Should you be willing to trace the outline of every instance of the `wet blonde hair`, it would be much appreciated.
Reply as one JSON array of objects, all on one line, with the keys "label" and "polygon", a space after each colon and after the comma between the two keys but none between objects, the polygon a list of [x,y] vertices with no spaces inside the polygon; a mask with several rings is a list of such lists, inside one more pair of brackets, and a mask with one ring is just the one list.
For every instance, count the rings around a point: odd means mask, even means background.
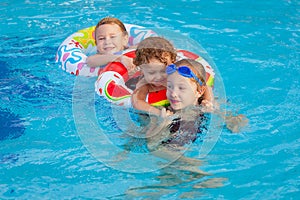
[{"label": "wet blonde hair", "polygon": [[137,47],[136,52],[135,51],[136,56],[133,61],[133,63],[137,66],[144,64],[148,64],[151,59],[156,59],[165,64],[166,66],[168,63],[168,58],[169,56],[171,63],[175,62],[177,54],[175,49],[173,45],[167,40],[161,37],[149,37],[140,42]]},{"label": "wet blonde hair", "polygon": [[96,30],[102,25],[109,24],[114,25],[114,24],[118,25],[120,29],[124,35],[128,35],[128,33],[124,24],[117,18],[110,17],[106,17],[102,19],[97,23],[97,24],[95,28],[95,41],[97,45],[96,34]]}]

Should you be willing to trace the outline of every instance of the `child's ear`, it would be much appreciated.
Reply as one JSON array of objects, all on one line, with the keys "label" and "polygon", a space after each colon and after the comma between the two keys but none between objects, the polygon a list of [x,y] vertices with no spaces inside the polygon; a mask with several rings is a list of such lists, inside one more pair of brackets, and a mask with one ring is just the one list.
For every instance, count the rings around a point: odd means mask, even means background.
[{"label": "child's ear", "polygon": [[206,87],[202,86],[200,86],[197,91],[198,98],[200,98],[204,93],[206,89]]}]

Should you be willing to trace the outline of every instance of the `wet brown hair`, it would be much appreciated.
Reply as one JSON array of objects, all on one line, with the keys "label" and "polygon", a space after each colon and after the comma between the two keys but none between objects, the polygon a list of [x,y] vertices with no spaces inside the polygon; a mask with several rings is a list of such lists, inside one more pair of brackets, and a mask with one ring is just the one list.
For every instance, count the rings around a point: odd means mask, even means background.
[{"label": "wet brown hair", "polygon": [[168,56],[173,64],[173,62],[175,62],[177,54],[175,49],[173,45],[167,40],[161,37],[149,37],[140,42],[137,47],[136,52],[135,51],[136,56],[133,61],[133,63],[137,66],[149,63],[149,60],[153,59],[157,59],[158,60],[166,65],[168,64]]},{"label": "wet brown hair", "polygon": [[128,35],[128,33],[124,24],[117,18],[110,17],[106,17],[102,19],[97,23],[97,24],[95,28],[95,42],[97,41],[96,38],[97,38],[96,35],[96,31],[101,25],[108,24],[114,25],[114,24],[118,25],[120,29],[124,35]]}]

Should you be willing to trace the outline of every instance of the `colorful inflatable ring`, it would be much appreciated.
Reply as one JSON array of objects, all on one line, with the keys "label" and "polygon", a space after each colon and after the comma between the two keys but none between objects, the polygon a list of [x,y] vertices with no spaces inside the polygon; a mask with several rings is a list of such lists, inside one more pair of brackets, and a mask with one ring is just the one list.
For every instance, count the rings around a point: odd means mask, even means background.
[{"label": "colorful inflatable ring", "polygon": [[[96,49],[94,34],[95,26],[93,26],[88,28],[80,30],[74,33],[64,40],[62,44],[60,45],[56,54],[56,61],[59,65],[60,68],[67,72],[77,76],[85,76],[89,77],[94,76],[98,76],[98,72],[101,67],[91,68],[86,65],[86,60],[87,56],[95,54],[97,50]],[[151,30],[141,26],[129,24],[125,24],[126,29],[129,35],[129,41],[128,46],[132,46],[136,45],[145,38],[157,35]]]},{"label": "colorful inflatable ring", "polygon": [[[98,95],[102,96],[110,102],[119,105],[127,106],[131,106],[131,98],[132,90],[125,85],[131,79],[139,76],[141,72],[138,72],[131,77],[129,77],[126,67],[122,63],[118,62],[112,62],[105,67],[101,72],[95,84],[95,90]],[[213,87],[214,81],[214,72],[210,65],[201,57],[191,52],[184,50],[178,50],[177,57],[178,60],[185,58],[193,59],[201,63],[204,67],[206,71],[206,80],[207,85]],[[166,95],[166,89],[161,91],[155,92],[148,94],[147,101],[150,104],[154,106],[165,106],[169,105]],[[134,50],[130,50],[132,51],[122,54],[133,58],[135,55]]]}]

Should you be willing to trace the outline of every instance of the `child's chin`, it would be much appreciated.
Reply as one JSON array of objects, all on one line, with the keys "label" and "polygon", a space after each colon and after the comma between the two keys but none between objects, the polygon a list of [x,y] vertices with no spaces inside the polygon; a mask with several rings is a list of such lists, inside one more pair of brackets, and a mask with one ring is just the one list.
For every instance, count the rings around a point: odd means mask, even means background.
[{"label": "child's chin", "polygon": [[172,109],[176,111],[179,110],[183,109],[182,108],[182,106],[178,105],[173,105],[175,104],[171,105]]},{"label": "child's chin", "polygon": [[106,50],[104,54],[107,55],[112,55],[117,52],[115,49],[110,49],[112,50]]},{"label": "child's chin", "polygon": [[163,86],[163,83],[159,82],[154,82],[156,83],[151,83],[157,87]]}]

